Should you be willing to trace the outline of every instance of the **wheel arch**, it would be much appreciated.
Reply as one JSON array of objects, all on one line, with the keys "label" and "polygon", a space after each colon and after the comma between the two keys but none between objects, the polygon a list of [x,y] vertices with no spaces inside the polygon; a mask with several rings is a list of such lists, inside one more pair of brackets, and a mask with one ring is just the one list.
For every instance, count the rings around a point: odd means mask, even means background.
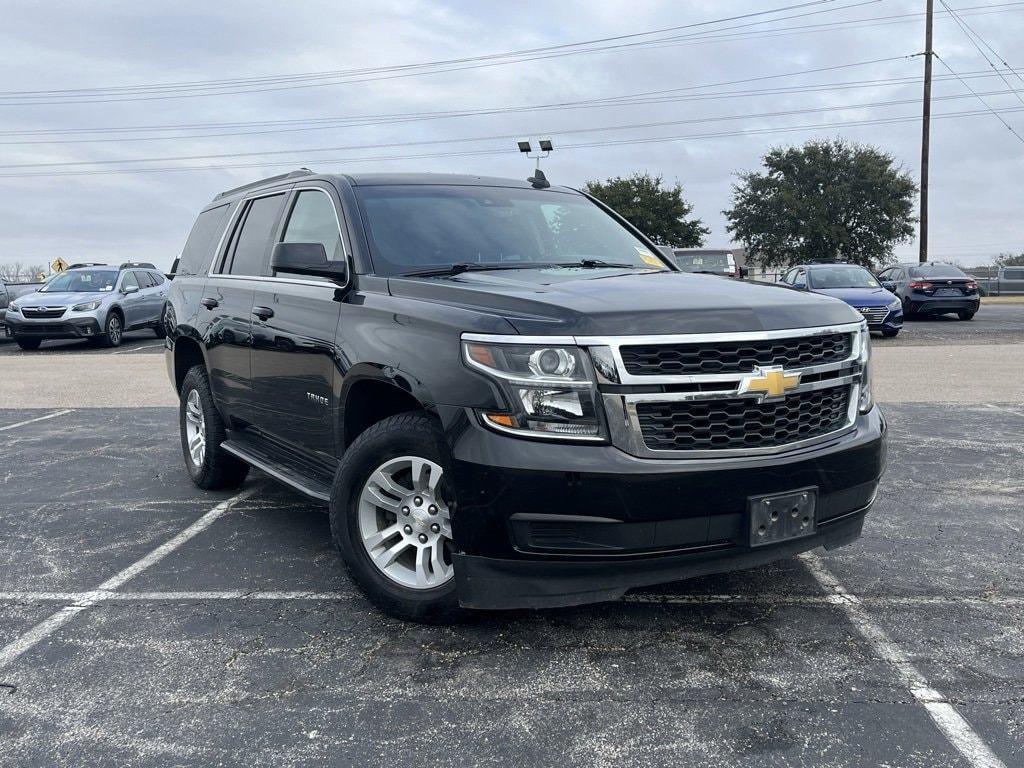
[{"label": "wheel arch", "polygon": [[206,366],[206,359],[202,345],[194,339],[188,336],[179,336],[174,340],[173,351],[175,390],[180,393],[183,382],[188,370],[197,365]]},{"label": "wheel arch", "polygon": [[429,397],[422,392],[416,392],[416,387],[405,377],[400,374],[386,376],[383,369],[367,368],[360,372],[350,371],[346,377],[339,400],[338,443],[344,451],[363,432],[371,426],[388,417],[407,412],[420,412],[436,416]]}]

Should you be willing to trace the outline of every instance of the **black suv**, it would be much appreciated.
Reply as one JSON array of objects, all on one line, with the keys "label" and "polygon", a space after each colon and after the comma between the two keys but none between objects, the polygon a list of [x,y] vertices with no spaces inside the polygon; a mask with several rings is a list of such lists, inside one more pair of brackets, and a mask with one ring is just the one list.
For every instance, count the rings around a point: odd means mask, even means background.
[{"label": "black suv", "polygon": [[201,212],[184,247],[165,313],[168,372],[180,396],[180,431],[186,466],[197,486],[208,489],[238,486],[253,466],[329,507],[333,538],[356,581],[379,607],[408,619],[441,620],[459,609],[560,606],[613,599],[631,588],[762,563],[823,545],[830,549],[858,538],[885,463],[884,420],[869,396],[869,339],[863,318],[840,300],[678,271],[647,238],[599,201],[536,177],[529,182],[450,175],[318,175],[301,171],[220,194]]}]

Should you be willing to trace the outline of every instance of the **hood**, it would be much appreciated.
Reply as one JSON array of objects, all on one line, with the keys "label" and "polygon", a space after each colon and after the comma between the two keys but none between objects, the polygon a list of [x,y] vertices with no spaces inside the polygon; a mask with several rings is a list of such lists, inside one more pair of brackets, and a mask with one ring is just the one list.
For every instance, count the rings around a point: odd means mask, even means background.
[{"label": "hood", "polygon": [[111,296],[112,291],[80,292],[41,292],[37,291],[20,296],[17,300],[19,306],[67,306],[73,304],[78,304]]},{"label": "hood", "polygon": [[558,268],[465,273],[449,277],[389,279],[392,295],[439,302],[502,317],[523,335],[616,335],[737,332],[820,326],[860,321],[861,316],[844,303],[831,298],[772,285],[751,283],[717,276],[664,271],[630,271],[607,269]]},{"label": "hood", "polygon": [[854,306],[886,306],[895,299],[895,295],[880,286],[873,288],[846,288],[824,289],[811,289],[816,293],[834,297]]}]

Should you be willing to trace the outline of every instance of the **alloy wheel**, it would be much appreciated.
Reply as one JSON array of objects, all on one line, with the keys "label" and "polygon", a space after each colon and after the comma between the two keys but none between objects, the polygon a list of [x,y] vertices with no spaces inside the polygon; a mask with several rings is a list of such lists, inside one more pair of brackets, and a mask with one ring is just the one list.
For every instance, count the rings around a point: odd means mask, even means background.
[{"label": "alloy wheel", "polygon": [[120,340],[122,331],[120,321],[117,315],[112,315],[108,321],[107,332],[110,341],[113,345],[117,345]]},{"label": "alloy wheel", "polygon": [[205,419],[198,390],[193,389],[189,392],[186,402],[185,425],[187,442],[190,458],[196,467],[202,467],[205,458],[206,440],[206,428]]},{"label": "alloy wheel", "polygon": [[438,463],[420,457],[402,456],[385,462],[371,473],[360,494],[358,505],[358,525],[363,546],[377,569],[393,582],[409,588],[422,590],[438,587],[453,579],[450,510],[443,496],[443,469]]}]

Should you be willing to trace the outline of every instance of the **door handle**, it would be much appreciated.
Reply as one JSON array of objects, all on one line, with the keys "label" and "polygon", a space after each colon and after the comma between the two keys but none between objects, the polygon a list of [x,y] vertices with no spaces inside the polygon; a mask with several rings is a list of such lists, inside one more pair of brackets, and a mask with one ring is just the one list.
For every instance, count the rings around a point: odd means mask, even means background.
[{"label": "door handle", "polygon": [[268,307],[257,306],[252,309],[252,314],[261,320],[264,321],[274,316],[274,311]]},{"label": "door handle", "polygon": [[200,300],[200,303],[207,309],[211,310],[219,306],[219,303],[217,299],[209,297],[205,297]]}]

